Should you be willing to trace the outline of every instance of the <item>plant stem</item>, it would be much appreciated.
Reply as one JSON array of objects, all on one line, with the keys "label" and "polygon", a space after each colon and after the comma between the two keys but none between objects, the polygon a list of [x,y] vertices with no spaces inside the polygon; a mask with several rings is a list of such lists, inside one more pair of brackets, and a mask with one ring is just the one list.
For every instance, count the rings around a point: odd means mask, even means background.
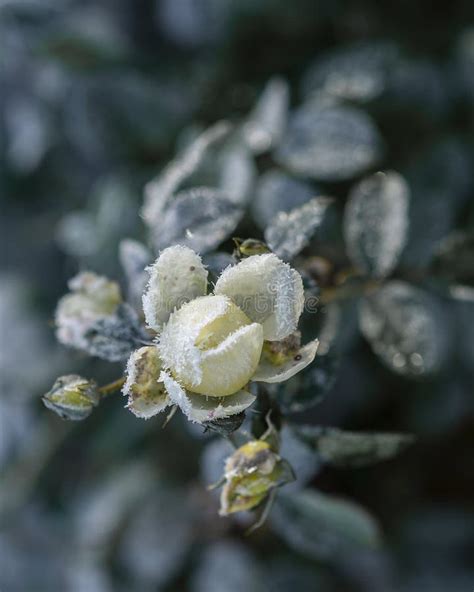
[{"label": "plant stem", "polygon": [[111,394],[120,390],[126,381],[125,376],[118,379],[99,388],[98,390],[102,398],[103,398]]}]

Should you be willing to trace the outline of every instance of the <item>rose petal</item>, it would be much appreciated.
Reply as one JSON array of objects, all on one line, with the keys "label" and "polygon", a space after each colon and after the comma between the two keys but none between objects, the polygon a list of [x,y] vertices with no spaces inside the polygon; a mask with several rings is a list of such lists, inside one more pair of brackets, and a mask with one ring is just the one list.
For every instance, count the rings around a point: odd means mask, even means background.
[{"label": "rose petal", "polygon": [[252,381],[272,383],[282,382],[290,378],[305,368],[314,360],[319,343],[319,340],[314,340],[302,347],[295,356],[288,361],[280,365],[273,365],[269,360],[262,357],[262,359],[256,372],[252,378]]},{"label": "rose petal", "polygon": [[163,383],[159,381],[161,370],[161,362],[158,351],[156,346],[147,346],[134,351],[127,362],[127,379],[123,387],[122,391],[124,395],[128,396],[128,402],[126,406],[135,416],[145,419],[149,418],[164,410],[170,403],[170,401]]},{"label": "rose petal", "polygon": [[264,332],[264,339],[272,341],[283,339],[295,330],[304,305],[304,293],[302,280],[300,274],[273,254],[264,254],[249,257],[238,264],[225,270],[217,281],[215,288],[215,294],[224,294],[233,300],[247,315],[252,321],[262,324]]},{"label": "rose petal", "polygon": [[242,390],[232,395],[223,398],[209,397],[202,395],[188,392],[175,380],[167,372],[162,372],[159,379],[164,383],[171,401],[178,406],[190,421],[197,423],[202,423],[231,416],[242,412],[254,402],[256,397],[246,391]]},{"label": "rose petal", "polygon": [[163,250],[159,257],[152,266],[147,268],[150,275],[149,281],[143,297],[143,308],[147,325],[156,331],[160,330],[163,324],[167,321],[174,310],[179,308],[185,303],[197,297],[205,295],[207,290],[207,279],[208,273],[203,264],[200,257],[190,248],[178,245]]}]

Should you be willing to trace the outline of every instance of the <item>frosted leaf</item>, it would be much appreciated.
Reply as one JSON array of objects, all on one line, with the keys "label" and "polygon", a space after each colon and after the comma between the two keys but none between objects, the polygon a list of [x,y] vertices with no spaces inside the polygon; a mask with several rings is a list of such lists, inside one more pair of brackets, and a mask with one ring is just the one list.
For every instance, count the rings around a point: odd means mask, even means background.
[{"label": "frosted leaf", "polygon": [[131,239],[125,239],[120,242],[119,249],[119,258],[127,280],[128,293],[128,297],[132,305],[137,309],[141,309],[143,292],[145,288],[148,278],[145,268],[152,262],[152,256],[150,252],[141,242]]},{"label": "frosted leaf", "polygon": [[390,171],[386,173],[378,173],[361,181],[352,190],[345,208],[344,221],[344,232],[347,253],[352,262],[364,272],[376,277],[385,277],[393,270],[397,263],[402,250],[406,242],[409,222],[408,212],[410,191],[405,179],[396,172]]},{"label": "frosted leaf", "polygon": [[287,212],[308,202],[316,193],[311,186],[301,181],[294,179],[277,169],[273,169],[260,176],[256,189],[255,197],[251,202],[251,212],[255,221],[261,228],[265,228],[277,212]]},{"label": "frosted leaf", "polygon": [[113,314],[121,301],[121,296],[118,284],[92,272],[81,272],[69,281],[68,285],[71,291],[59,300],[55,314],[55,321],[57,328],[56,335],[59,341],[65,345],[81,349],[87,349],[88,343],[86,336],[87,331],[99,320]]},{"label": "frosted leaf", "polygon": [[290,260],[300,252],[307,244],[319,226],[323,223],[325,214],[328,206],[332,203],[332,199],[323,197],[315,197],[305,204],[288,212],[280,212],[273,218],[265,230],[264,234],[266,242],[272,251],[278,256],[286,260]]},{"label": "frosted leaf", "polygon": [[289,103],[289,89],[288,84],[284,79],[277,77],[273,77],[267,84],[257,103],[243,127],[242,132],[243,137],[250,149],[256,154],[260,154],[268,151],[278,144],[284,132],[287,119]]},{"label": "frosted leaf", "polygon": [[143,298],[143,308],[148,326],[158,332],[175,309],[179,309],[184,303],[206,294],[208,272],[203,266],[201,258],[194,251],[187,247],[177,245],[168,248],[163,251],[153,265],[147,268],[149,279]]},{"label": "frosted leaf", "polygon": [[234,301],[247,315],[252,320],[263,325],[264,339],[272,341],[283,339],[296,330],[297,324],[304,306],[304,294],[302,280],[300,274],[273,254],[263,254],[249,257],[238,264],[228,268],[222,273],[215,286],[215,294],[225,294]]},{"label": "frosted leaf", "polygon": [[302,85],[302,93],[305,98],[316,92],[324,92],[335,97],[342,99],[360,101],[369,101],[380,95],[386,87],[389,69],[394,63],[398,53],[397,49],[394,45],[387,43],[373,43],[347,47],[330,52],[315,61],[304,75]]},{"label": "frosted leaf", "polygon": [[297,426],[296,429],[298,434],[319,456],[323,462],[342,467],[355,467],[366,466],[384,460],[392,458],[402,451],[413,442],[413,437],[408,434],[386,433],[370,433],[345,431],[335,428],[330,428],[315,426]]},{"label": "frosted leaf", "polygon": [[139,582],[132,587],[141,590],[151,590],[161,588],[179,571],[185,560],[193,540],[193,521],[186,499],[179,490],[166,489],[162,487],[158,490],[154,490],[137,506],[132,514],[119,544],[118,551],[121,565],[133,576],[134,582]]},{"label": "frosted leaf", "polygon": [[145,200],[142,214],[146,223],[153,231],[160,220],[163,210],[168,201],[181,184],[195,171],[202,161],[208,149],[214,144],[226,136],[231,131],[231,125],[225,121],[221,121],[212,126],[205,131],[164,169],[160,175],[148,183],[145,189]]},{"label": "frosted leaf", "polygon": [[319,343],[318,340],[314,340],[299,349],[295,355],[289,360],[279,365],[272,364],[268,359],[262,358],[256,372],[251,380],[258,382],[275,383],[286,381],[305,368],[314,360]]},{"label": "frosted leaf", "polygon": [[249,407],[254,402],[256,397],[247,391],[242,390],[229,396],[221,397],[211,397],[186,391],[182,386],[167,373],[162,372],[159,380],[164,383],[169,396],[173,404],[177,405],[190,421],[196,423],[203,423],[226,417],[240,413]]},{"label": "frosted leaf", "polygon": [[266,588],[256,560],[244,545],[224,539],[207,547],[201,557],[196,570],[191,578],[190,592],[263,592]]},{"label": "frosted leaf", "polygon": [[135,348],[140,346],[144,341],[148,341],[149,337],[140,324],[137,314],[128,304],[122,303],[118,307],[114,314],[100,318],[93,323],[87,330],[85,334],[85,345],[83,349],[93,356],[96,356],[109,361],[118,361],[127,359]]},{"label": "frosted leaf", "polygon": [[218,164],[219,172],[219,176],[218,187],[227,198],[234,204],[238,206],[242,206],[246,204],[251,196],[257,173],[254,162],[249,152],[243,144],[234,144],[221,153]]},{"label": "frosted leaf", "polygon": [[386,284],[376,292],[361,301],[359,307],[359,323],[362,332],[380,359],[394,372],[405,375],[427,375],[436,372],[442,365],[447,352],[449,329],[444,312],[434,298],[422,290],[400,281],[394,281]]},{"label": "frosted leaf", "polygon": [[361,173],[371,167],[380,159],[382,146],[381,137],[372,120],[366,113],[356,108],[347,106],[336,106],[307,103],[294,112],[290,119],[287,131],[275,155],[278,162],[290,169],[293,173],[321,181],[341,181],[349,179]]},{"label": "frosted leaf", "polygon": [[227,238],[233,232],[243,215],[243,211],[228,200],[225,195],[215,189],[202,187],[181,192],[175,196],[154,226],[152,239],[156,250],[160,250],[174,244],[179,244],[187,246],[200,253],[211,251]]},{"label": "frosted leaf", "polygon": [[294,549],[310,558],[327,560],[339,556],[352,548],[367,547],[375,547],[379,542],[380,536],[378,526],[372,517],[361,507],[351,502],[311,490],[306,490],[289,494],[281,493],[272,514],[272,525],[279,535]]},{"label": "frosted leaf", "polygon": [[135,416],[145,419],[149,418],[164,410],[170,403],[165,387],[159,380],[162,366],[158,351],[156,346],[145,346],[133,352],[128,360],[126,369],[127,379],[123,387],[122,391],[124,395],[128,396],[128,402],[126,406]]},{"label": "frosted leaf", "polygon": [[206,296],[189,302],[172,314],[161,335],[159,347],[164,367],[170,369],[175,377],[189,390],[209,396],[221,397],[231,395],[245,386],[257,368],[263,344],[263,328],[257,323],[251,323],[250,319],[226,296]]}]

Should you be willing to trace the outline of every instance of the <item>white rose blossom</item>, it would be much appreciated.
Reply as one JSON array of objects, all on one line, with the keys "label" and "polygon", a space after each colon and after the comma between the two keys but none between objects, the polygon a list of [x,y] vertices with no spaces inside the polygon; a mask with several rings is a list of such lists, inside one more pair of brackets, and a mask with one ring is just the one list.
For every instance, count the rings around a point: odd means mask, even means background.
[{"label": "white rose blossom", "polygon": [[201,423],[218,419],[242,412],[254,402],[255,398],[248,390],[249,381],[280,382],[291,377],[313,361],[318,345],[316,339],[277,363],[265,354],[264,342],[279,342],[295,332],[304,304],[303,284],[300,274],[273,254],[254,255],[224,270],[216,283],[212,294],[207,294],[207,271],[198,255],[188,247],[174,246],[164,250],[153,265],[148,268],[149,281],[143,297],[143,307],[147,325],[157,333],[156,345],[144,347],[133,353],[127,365],[127,380],[122,391],[129,397],[127,407],[138,417],[148,418],[174,404],[193,422]]}]

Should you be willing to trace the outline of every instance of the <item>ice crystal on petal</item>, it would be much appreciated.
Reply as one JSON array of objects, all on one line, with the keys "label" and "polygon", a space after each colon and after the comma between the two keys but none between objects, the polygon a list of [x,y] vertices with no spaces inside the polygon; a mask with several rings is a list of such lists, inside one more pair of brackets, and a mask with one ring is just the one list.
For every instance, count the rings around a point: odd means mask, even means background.
[{"label": "ice crystal on petal", "polygon": [[196,423],[203,423],[241,413],[251,405],[255,400],[255,396],[248,392],[243,390],[222,398],[208,397],[204,395],[186,391],[177,381],[166,372],[162,372],[159,379],[164,383],[170,399],[175,405],[177,405],[189,420]]},{"label": "ice crystal on petal", "polygon": [[143,297],[143,308],[148,326],[158,332],[174,310],[179,308],[185,303],[197,297],[205,295],[207,290],[207,279],[208,273],[204,266],[200,257],[191,249],[184,246],[177,245],[168,248],[163,251],[153,265],[147,268],[149,275],[149,281]]},{"label": "ice crystal on petal", "polygon": [[215,287],[215,294],[223,294],[231,298],[247,315],[251,320],[262,324],[265,340],[282,340],[295,330],[304,305],[304,295],[302,279],[298,272],[282,261],[274,254],[253,255],[237,265],[227,268],[218,280]]},{"label": "ice crystal on petal", "polygon": [[251,323],[250,319],[226,296],[207,296],[190,302],[172,314],[161,335],[159,347],[164,364],[183,385],[191,391],[215,397],[232,395],[247,383],[257,367],[263,343],[262,327],[256,323]]}]

